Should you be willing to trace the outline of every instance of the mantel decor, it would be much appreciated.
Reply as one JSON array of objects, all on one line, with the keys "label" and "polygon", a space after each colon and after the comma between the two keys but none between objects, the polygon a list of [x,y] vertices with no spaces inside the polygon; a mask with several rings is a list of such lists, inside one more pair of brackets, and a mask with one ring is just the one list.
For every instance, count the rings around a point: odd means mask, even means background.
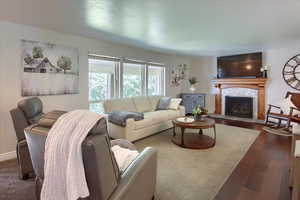
[{"label": "mantel decor", "polygon": [[258,91],[258,101],[257,118],[263,120],[264,120],[265,116],[265,86],[267,79],[265,78],[229,78],[227,79],[213,79],[212,82],[215,88],[216,88],[215,97],[215,114],[222,114],[222,90],[226,88],[247,88],[254,89]]}]

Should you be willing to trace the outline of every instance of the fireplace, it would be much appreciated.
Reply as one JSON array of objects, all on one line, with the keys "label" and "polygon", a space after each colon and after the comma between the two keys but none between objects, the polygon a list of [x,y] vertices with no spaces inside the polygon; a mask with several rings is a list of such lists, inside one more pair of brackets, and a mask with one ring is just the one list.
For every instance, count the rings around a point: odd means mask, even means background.
[{"label": "fireplace", "polygon": [[251,97],[243,97],[229,96],[225,96],[225,115],[238,117],[247,118],[253,118],[253,98]]},{"label": "fireplace", "polygon": [[[215,97],[215,114],[220,114],[225,115],[225,96],[246,97],[253,97],[253,119],[264,120],[265,116],[265,86],[267,79],[265,78],[239,78],[241,79],[236,78],[228,79],[214,79],[213,81]],[[228,92],[228,91],[232,90],[234,91]]]}]

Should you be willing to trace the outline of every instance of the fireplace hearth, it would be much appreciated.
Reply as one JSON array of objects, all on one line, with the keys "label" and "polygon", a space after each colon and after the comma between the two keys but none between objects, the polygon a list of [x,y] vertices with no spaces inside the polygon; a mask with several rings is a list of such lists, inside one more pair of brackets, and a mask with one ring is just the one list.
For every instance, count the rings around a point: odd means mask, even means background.
[{"label": "fireplace hearth", "polygon": [[247,118],[253,118],[253,98],[251,97],[241,97],[229,96],[225,96],[225,115],[238,117]]}]

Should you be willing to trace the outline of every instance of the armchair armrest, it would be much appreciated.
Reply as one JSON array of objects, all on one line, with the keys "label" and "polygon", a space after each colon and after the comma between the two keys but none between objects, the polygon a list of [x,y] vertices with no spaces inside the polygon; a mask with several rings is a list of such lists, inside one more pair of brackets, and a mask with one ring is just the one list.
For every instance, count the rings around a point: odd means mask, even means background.
[{"label": "armchair armrest", "polygon": [[268,104],[268,106],[280,109],[280,107],[279,106],[271,105],[273,104]]},{"label": "armchair armrest", "polygon": [[116,140],[111,140],[111,145],[112,147],[116,145],[118,145],[123,148],[126,148],[132,150],[136,150],[135,146],[129,141],[124,139],[114,139]]},{"label": "armchair armrest", "polygon": [[272,108],[274,108],[279,109],[281,114],[283,113],[280,107],[279,106],[271,105],[273,104],[268,104],[269,108],[268,107],[267,113],[270,113]]},{"label": "armchair armrest", "polygon": [[156,182],[157,168],[157,152],[154,148],[148,147],[143,150],[139,155],[122,174],[118,186],[112,195],[109,200],[151,200],[154,194]]}]

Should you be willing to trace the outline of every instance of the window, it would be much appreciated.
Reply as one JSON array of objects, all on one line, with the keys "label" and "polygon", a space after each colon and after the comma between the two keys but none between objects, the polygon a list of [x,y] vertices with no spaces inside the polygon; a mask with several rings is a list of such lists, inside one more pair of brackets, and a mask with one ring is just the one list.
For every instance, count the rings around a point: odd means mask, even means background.
[{"label": "window", "polygon": [[144,68],[145,66],[141,64],[125,63],[123,63],[123,97],[127,97],[142,96],[143,94],[143,89],[144,75],[143,77]]},{"label": "window", "polygon": [[107,60],[94,59],[90,58],[92,59],[89,59],[89,96],[90,110],[91,110],[98,113],[103,113],[103,109],[102,102],[106,99],[110,99],[114,97],[115,89],[115,70],[116,62]]},{"label": "window", "polygon": [[164,81],[165,73],[165,68],[160,66],[153,66],[149,65],[148,68],[148,85],[147,83],[148,89],[148,93],[146,93],[150,96],[155,95],[163,95],[164,93],[165,85]]},{"label": "window", "polygon": [[165,95],[165,69],[162,65],[126,59],[116,58],[94,55],[89,55],[89,104],[90,110],[99,113],[104,113],[103,105],[103,101],[107,99],[151,95]]}]

